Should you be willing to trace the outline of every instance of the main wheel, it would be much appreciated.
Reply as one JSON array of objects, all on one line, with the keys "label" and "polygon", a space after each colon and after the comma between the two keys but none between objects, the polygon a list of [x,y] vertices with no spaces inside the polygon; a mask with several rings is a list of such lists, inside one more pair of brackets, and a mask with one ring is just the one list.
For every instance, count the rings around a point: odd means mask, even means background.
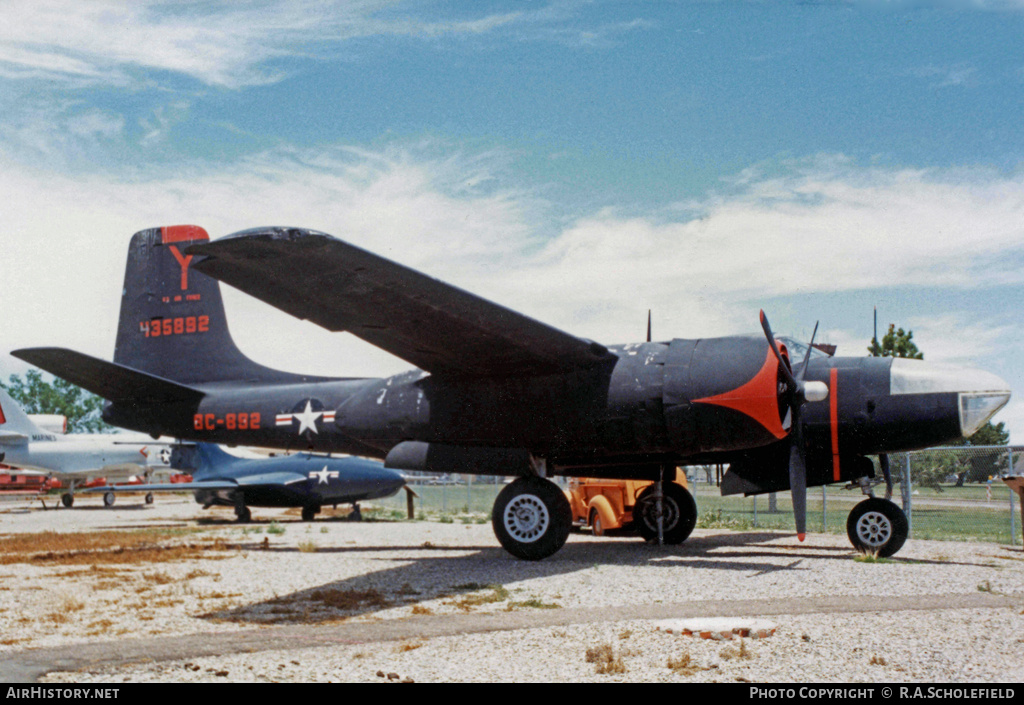
[{"label": "main wheel", "polygon": [[[674,482],[664,482],[662,486],[663,490],[663,506],[662,531],[664,543],[670,545],[681,543],[687,539],[696,525],[697,509],[694,499],[686,489]],[[654,497],[655,485],[652,484],[640,494],[633,511],[633,521],[641,536],[647,541],[658,540],[657,504]]]},{"label": "main wheel", "polygon": [[905,515],[901,509],[891,501],[878,498],[868,498],[855,506],[848,517],[847,526],[848,537],[856,550],[863,553],[874,553],[881,557],[893,556],[903,545],[909,532],[909,526]]},{"label": "main wheel", "polygon": [[70,493],[64,493],[61,497],[61,501],[63,505],[68,508],[72,508],[74,501],[74,495]]},{"label": "main wheel", "polygon": [[104,493],[103,498],[103,502],[106,507],[110,507],[114,506],[116,500],[116,496],[114,492],[109,491]]},{"label": "main wheel", "polygon": [[320,513],[321,509],[319,506],[306,506],[302,507],[301,514],[302,520],[307,522],[314,521],[316,514]]},{"label": "main wheel", "polygon": [[499,541],[508,552],[519,558],[527,560],[540,560],[557,552],[567,540],[572,524],[572,513],[569,503],[557,485],[543,478],[528,476],[516,480],[502,490],[496,499],[492,514],[492,526]]},{"label": "main wheel", "polygon": [[600,514],[596,508],[592,508],[590,511],[589,520],[593,535],[597,537],[605,536],[605,531],[601,519]]}]

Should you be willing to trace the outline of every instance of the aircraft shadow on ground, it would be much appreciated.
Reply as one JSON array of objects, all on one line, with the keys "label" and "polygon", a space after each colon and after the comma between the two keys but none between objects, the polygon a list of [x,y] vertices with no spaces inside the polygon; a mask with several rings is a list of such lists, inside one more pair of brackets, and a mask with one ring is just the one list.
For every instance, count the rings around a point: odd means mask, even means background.
[{"label": "aircraft shadow on ground", "polygon": [[[555,599],[552,605],[539,603],[527,590],[503,587],[526,580],[564,575],[605,566],[648,568],[688,568],[698,570],[724,570],[748,574],[751,579],[780,572],[809,570],[805,560],[853,560],[853,548],[812,546],[778,546],[765,543],[779,538],[779,534],[753,532],[694,537],[679,546],[656,546],[632,537],[594,541],[570,541],[556,554],[540,562],[521,561],[509,555],[499,545],[447,546],[430,544],[316,548],[317,554],[380,555],[420,553],[411,562],[346,578],[274,598],[202,615],[205,620],[260,624],[315,624],[340,621],[398,607],[412,607],[415,615],[432,613],[420,604],[435,599],[468,612],[496,604],[510,610],[563,606]],[[267,546],[268,541],[237,544],[243,550],[299,553],[298,547]]]}]

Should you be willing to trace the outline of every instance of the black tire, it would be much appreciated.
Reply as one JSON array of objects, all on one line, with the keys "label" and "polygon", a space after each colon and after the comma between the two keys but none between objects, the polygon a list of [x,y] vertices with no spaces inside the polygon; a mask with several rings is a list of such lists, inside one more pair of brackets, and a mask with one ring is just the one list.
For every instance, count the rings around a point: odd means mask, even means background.
[{"label": "black tire", "polygon": [[153,504],[154,500],[154,496],[151,492],[146,494],[144,500],[146,505],[147,504]]},{"label": "black tire", "polygon": [[251,513],[250,509],[246,506],[236,506],[235,510],[237,521],[240,523],[246,523],[251,522]]},{"label": "black tire", "polygon": [[74,503],[74,495],[70,493],[64,493],[61,497],[61,501],[63,505],[67,508],[71,508]]},{"label": "black tire", "polygon": [[301,514],[302,520],[307,522],[314,521],[316,515],[320,513],[321,509],[319,506],[306,506],[302,507]]},{"label": "black tire", "polygon": [[105,507],[113,507],[116,501],[116,496],[114,492],[110,491],[104,493],[103,498],[103,502]]},{"label": "black tire", "polygon": [[[663,482],[663,539],[665,544],[672,545],[684,542],[696,527],[697,509],[694,499],[686,489],[674,482]],[[658,537],[657,510],[654,494],[655,484],[640,493],[633,511],[633,523],[640,534],[646,541],[656,541]]]},{"label": "black tire", "polygon": [[572,512],[568,501],[559,487],[546,479],[532,476],[517,479],[502,490],[496,499],[492,514],[492,527],[501,545],[515,557],[526,560],[541,560],[557,552],[566,542],[572,526]]},{"label": "black tire", "polygon": [[848,517],[847,526],[848,537],[855,549],[860,552],[876,554],[880,557],[889,557],[898,552],[903,545],[909,533],[909,527],[905,514],[897,505],[890,501],[878,498],[868,498],[855,506]]}]

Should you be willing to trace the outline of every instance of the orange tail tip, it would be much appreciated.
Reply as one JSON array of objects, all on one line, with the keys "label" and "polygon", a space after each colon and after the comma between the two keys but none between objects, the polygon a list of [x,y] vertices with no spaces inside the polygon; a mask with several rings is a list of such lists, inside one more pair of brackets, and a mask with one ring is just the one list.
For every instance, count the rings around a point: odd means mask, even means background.
[{"label": "orange tail tip", "polygon": [[201,240],[209,240],[209,236],[205,229],[199,226],[193,225],[177,225],[175,226],[166,226],[161,228],[162,240],[163,244]]}]

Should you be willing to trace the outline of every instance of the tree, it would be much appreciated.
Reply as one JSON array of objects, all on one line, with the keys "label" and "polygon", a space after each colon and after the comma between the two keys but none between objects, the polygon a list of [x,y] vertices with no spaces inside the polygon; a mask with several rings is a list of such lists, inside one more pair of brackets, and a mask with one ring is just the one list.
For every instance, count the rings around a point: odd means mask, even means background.
[{"label": "tree", "polygon": [[902,328],[896,329],[894,324],[890,324],[888,331],[883,337],[882,342],[878,341],[877,337],[873,337],[867,352],[876,357],[895,357],[915,359],[923,359],[923,354],[912,340],[913,331],[906,331]]},{"label": "tree", "polygon": [[[1001,451],[977,451],[969,455],[968,468],[957,476],[956,486],[962,486],[965,482],[986,482],[990,476],[998,475],[1008,467],[1008,459],[1007,452]],[[982,446],[1006,446],[1009,440],[1009,432],[1005,429],[1003,421],[994,425],[990,420],[970,437],[951,444],[957,446],[977,447]]]},{"label": "tree", "polygon": [[[932,457],[928,455],[922,456],[920,465],[925,468],[915,480],[921,484],[934,487],[940,491],[939,483],[951,474],[957,475],[956,487],[960,487],[966,482],[984,482],[992,475],[997,475],[1006,464],[1006,454],[1000,451],[994,452],[978,452],[965,459],[954,459],[945,455]],[[912,341],[913,333],[902,328],[896,329],[895,324],[890,324],[888,331],[880,342],[874,336],[868,349],[872,356],[895,357],[917,359],[923,359],[923,354]],[[995,426],[989,421],[970,437],[949,444],[953,446],[1005,446],[1009,439],[1009,433],[1001,422]]]},{"label": "tree", "polygon": [[58,414],[67,417],[68,433],[83,432],[110,432],[114,429],[101,419],[103,399],[59,378],[55,378],[52,383],[45,381],[39,370],[29,370],[23,379],[17,375],[12,375],[7,384],[0,382],[0,386],[29,414]]}]

